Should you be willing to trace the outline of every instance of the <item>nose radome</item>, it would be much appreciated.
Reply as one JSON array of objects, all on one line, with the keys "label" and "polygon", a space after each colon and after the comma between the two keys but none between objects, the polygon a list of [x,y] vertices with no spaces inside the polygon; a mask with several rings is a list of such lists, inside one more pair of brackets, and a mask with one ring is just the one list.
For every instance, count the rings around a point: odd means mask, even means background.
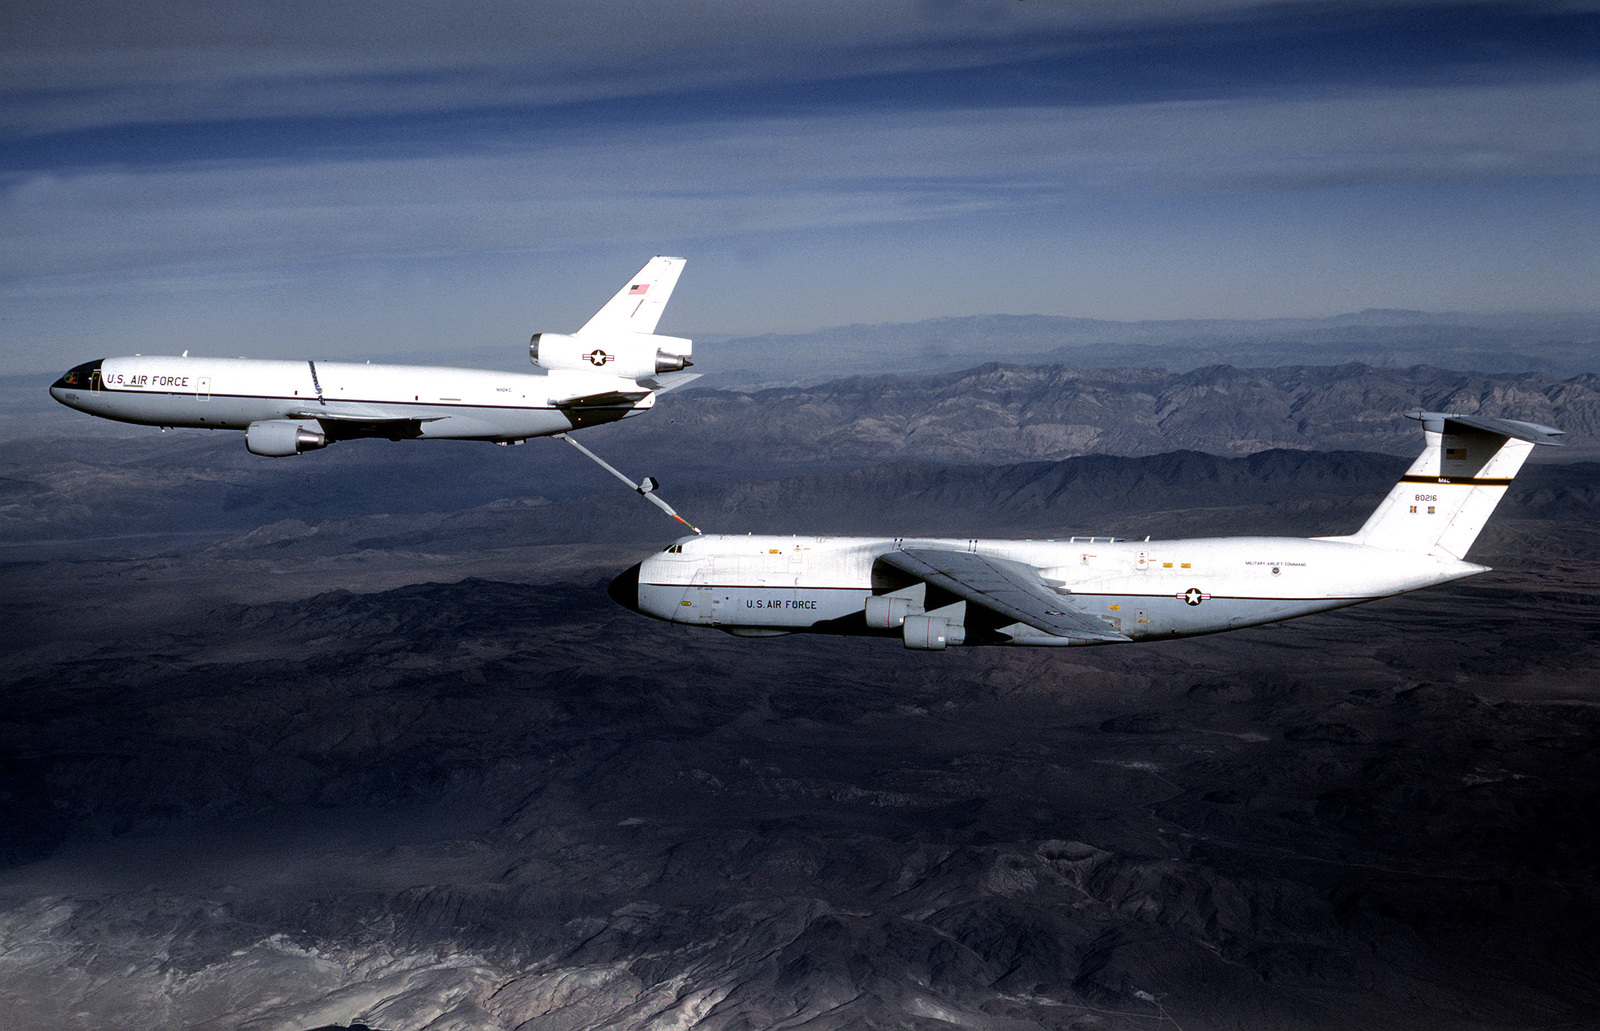
[{"label": "nose radome", "polygon": [[617,576],[610,582],[607,592],[610,598],[619,605],[632,611],[639,612],[639,578],[642,564],[636,564]]},{"label": "nose radome", "polygon": [[86,391],[90,385],[85,379],[77,374],[77,370],[73,370],[64,374],[49,387],[48,392],[56,402],[75,408],[79,406],[73,403],[77,399],[79,391]]}]

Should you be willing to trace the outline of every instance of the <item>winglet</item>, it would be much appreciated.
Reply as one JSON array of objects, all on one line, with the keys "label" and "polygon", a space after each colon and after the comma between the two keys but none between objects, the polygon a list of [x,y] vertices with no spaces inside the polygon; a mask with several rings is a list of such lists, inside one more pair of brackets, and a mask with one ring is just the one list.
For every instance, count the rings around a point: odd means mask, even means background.
[{"label": "winglet", "polygon": [[573,335],[579,336],[612,335],[623,333],[653,334],[686,262],[682,257],[657,256],[653,258],[620,291]]}]

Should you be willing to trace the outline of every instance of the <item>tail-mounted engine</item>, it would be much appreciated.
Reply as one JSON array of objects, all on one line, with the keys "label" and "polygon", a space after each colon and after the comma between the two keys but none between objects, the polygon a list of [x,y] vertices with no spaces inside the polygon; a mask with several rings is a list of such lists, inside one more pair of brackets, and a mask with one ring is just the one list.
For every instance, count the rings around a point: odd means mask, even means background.
[{"label": "tail-mounted engine", "polygon": [[601,371],[622,377],[637,380],[664,373],[681,371],[693,364],[688,358],[693,344],[689,339],[649,334],[632,334],[625,336],[578,336],[549,333],[534,334],[530,342],[530,358],[534,364],[549,370]]}]

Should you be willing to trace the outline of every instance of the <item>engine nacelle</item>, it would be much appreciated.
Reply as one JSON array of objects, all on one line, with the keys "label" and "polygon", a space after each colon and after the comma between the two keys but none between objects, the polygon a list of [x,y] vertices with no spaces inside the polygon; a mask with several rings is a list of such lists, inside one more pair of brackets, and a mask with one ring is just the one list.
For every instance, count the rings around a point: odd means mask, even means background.
[{"label": "engine nacelle", "polygon": [[943,650],[949,645],[961,645],[964,641],[964,626],[951,624],[946,617],[914,614],[905,617],[903,627],[905,648],[913,650]]},{"label": "engine nacelle", "polygon": [[913,603],[912,599],[892,595],[871,596],[865,599],[865,621],[868,627],[879,629],[891,629],[901,626],[909,615],[922,613],[922,606]]},{"label": "engine nacelle", "polygon": [[328,442],[324,433],[307,428],[304,424],[286,420],[270,420],[250,423],[246,430],[247,449],[253,454],[270,457],[287,457],[306,451],[326,447]]},{"label": "engine nacelle", "polygon": [[645,334],[604,337],[541,333],[533,335],[530,342],[530,357],[533,363],[545,369],[600,371],[636,380],[664,373],[680,371],[693,364],[687,357],[693,348],[689,339]]}]

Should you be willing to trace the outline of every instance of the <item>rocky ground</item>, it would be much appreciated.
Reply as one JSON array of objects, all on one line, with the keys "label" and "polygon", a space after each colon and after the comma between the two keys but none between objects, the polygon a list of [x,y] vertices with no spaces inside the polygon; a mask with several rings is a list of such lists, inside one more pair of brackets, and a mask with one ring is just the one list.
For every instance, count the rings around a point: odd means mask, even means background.
[{"label": "rocky ground", "polygon": [[[474,1028],[1428,1028],[1599,1027],[1600,755],[1600,536],[1593,465],[1546,462],[1528,471],[1473,555],[1497,572],[1415,595],[1267,628],[1167,644],[1048,651],[989,649],[913,654],[888,641],[796,637],[754,641],[660,625],[611,605],[606,579],[677,533],[638,499],[561,478],[530,488],[534,451],[483,450],[530,475],[499,495],[470,452],[388,452],[428,466],[376,466],[356,501],[337,496],[354,460],[323,453],[254,471],[283,480],[240,495],[253,471],[207,465],[215,450],[120,463],[79,442],[72,466],[14,458],[9,487],[61,508],[66,532],[14,535],[3,572],[7,618],[0,630],[0,1025],[9,1028]],[[708,469],[669,499],[716,529],[889,532],[932,510],[960,532],[1325,533],[1350,530],[1406,463],[1384,455],[1280,452],[1223,460],[1199,453],[962,466],[910,463],[747,474],[769,456],[752,449],[721,480]],[[139,533],[102,544],[104,497]]]}]

